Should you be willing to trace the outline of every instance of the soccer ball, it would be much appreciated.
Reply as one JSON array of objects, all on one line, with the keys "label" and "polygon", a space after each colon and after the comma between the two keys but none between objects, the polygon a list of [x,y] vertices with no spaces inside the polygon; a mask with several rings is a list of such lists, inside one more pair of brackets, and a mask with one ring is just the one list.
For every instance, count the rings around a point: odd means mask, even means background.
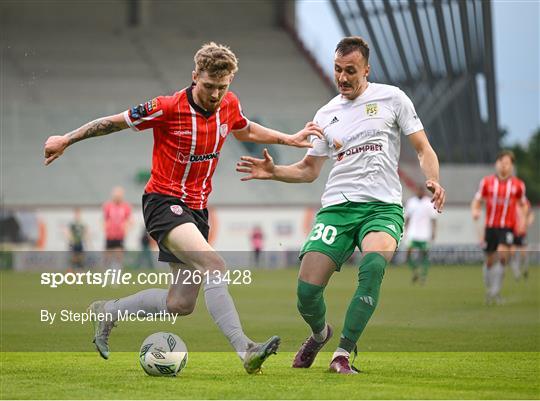
[{"label": "soccer ball", "polygon": [[141,366],[148,375],[153,376],[176,376],[186,366],[188,358],[188,354],[186,345],[177,335],[166,332],[159,332],[151,335],[144,340],[140,350],[139,361]]}]

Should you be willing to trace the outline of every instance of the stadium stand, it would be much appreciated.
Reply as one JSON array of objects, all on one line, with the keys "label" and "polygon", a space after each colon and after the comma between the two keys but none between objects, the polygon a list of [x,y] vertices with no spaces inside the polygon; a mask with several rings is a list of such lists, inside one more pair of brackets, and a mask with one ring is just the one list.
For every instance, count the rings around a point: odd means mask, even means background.
[{"label": "stadium stand", "polygon": [[[125,186],[128,200],[138,202],[142,188],[133,180],[137,172],[150,167],[151,132],[135,134],[127,132],[73,146],[61,160],[44,170],[41,155],[43,142],[49,134],[67,132],[94,118],[124,110],[159,94],[171,93],[188,85],[193,66],[192,56],[202,43],[212,40],[230,45],[240,59],[240,70],[231,89],[240,95],[247,117],[260,119],[266,125],[290,132],[300,129],[332,95],[285,31],[277,27],[274,20],[274,2],[241,3],[242,7],[231,7],[231,3],[210,3],[182,2],[156,1],[144,4],[146,21],[137,28],[126,27],[124,9],[120,2],[105,2],[106,14],[84,2],[42,4],[33,2],[5,2],[1,4],[3,64],[3,150],[3,163],[17,173],[4,176],[3,200],[7,204],[17,205],[78,204],[98,204],[104,199],[112,186],[121,183]],[[218,204],[239,201],[256,202],[263,196],[267,201],[305,202],[323,190],[295,191],[290,200],[276,192],[269,196],[260,183],[248,186],[240,183],[233,164],[247,150],[233,139],[226,144],[215,179],[216,183],[227,182],[227,191],[216,190],[213,201]],[[280,161],[293,161],[303,156],[303,150],[290,150]],[[245,36],[246,27],[252,27],[252,34]]]},{"label": "stadium stand", "polygon": [[[202,43],[212,40],[230,45],[240,59],[240,70],[231,87],[241,98],[246,115],[269,126],[289,132],[296,131],[312,118],[316,110],[334,95],[286,30],[276,23],[276,3],[272,1],[244,2],[178,2],[162,1],[143,2],[138,27],[129,26],[125,4],[117,1],[102,2],[102,7],[95,7],[84,1],[43,3],[20,1],[0,3],[2,62],[2,162],[10,173],[3,175],[2,199],[7,205],[96,205],[106,198],[112,186],[122,184],[130,201],[139,203],[142,186],[135,179],[137,174],[150,168],[152,139],[150,131],[136,134],[129,131],[76,145],[65,154],[62,160],[44,169],[41,156],[43,142],[50,134],[67,132],[94,118],[118,112],[160,94],[171,93],[188,85],[193,65],[192,56]],[[318,204],[329,165],[314,185],[296,185],[293,192],[285,185],[260,182],[242,183],[233,168],[237,159],[250,151],[259,152],[261,147],[248,148],[231,138],[224,148],[215,177],[212,204]],[[441,174],[449,191],[450,202],[468,202],[480,177],[489,172],[489,167],[462,165],[444,165]],[[404,160],[413,162],[403,165],[405,197],[411,195],[407,185],[417,180],[420,173],[408,144],[404,144]],[[271,153],[282,163],[294,162],[303,156],[304,150],[272,146]],[[465,171],[469,180],[461,181],[460,171]],[[461,182],[471,182],[471,188],[464,189]]]}]

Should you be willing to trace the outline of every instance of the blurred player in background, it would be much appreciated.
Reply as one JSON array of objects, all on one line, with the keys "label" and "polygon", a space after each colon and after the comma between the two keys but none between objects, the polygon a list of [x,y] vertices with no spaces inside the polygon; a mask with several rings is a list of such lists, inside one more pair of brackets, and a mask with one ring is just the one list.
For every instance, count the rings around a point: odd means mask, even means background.
[{"label": "blurred player in background", "polygon": [[516,207],[516,222],[514,232],[514,240],[511,252],[512,255],[511,266],[515,279],[518,280],[522,277],[527,281],[528,275],[528,264],[527,241],[527,234],[528,228],[534,223],[534,213],[533,213],[530,201],[526,198],[526,207]]},{"label": "blurred player in background", "polygon": [[[486,302],[489,306],[494,303],[501,303],[502,299],[500,294],[504,277],[504,266],[508,263],[510,249],[514,241],[514,231],[516,227],[516,207],[523,208],[527,211],[525,183],[513,175],[514,155],[512,151],[504,150],[497,155],[495,166],[496,174],[484,177],[481,181],[477,192],[471,204],[471,212],[474,220],[478,222],[482,211],[482,202],[486,203],[484,240],[485,262],[483,266],[483,275],[486,288]],[[522,232],[524,227],[519,227],[517,231]],[[519,223],[523,225],[524,221]]]},{"label": "blurred player in background", "polygon": [[260,258],[263,247],[264,239],[264,235],[262,230],[260,226],[255,226],[252,231],[250,236],[250,240],[253,253],[254,257],[254,263],[257,268],[260,264]]},{"label": "blurred player in background", "polygon": [[[432,205],[431,198],[425,195],[424,187],[419,185],[417,188],[416,196],[409,199],[405,206],[405,230],[408,242],[407,256],[407,260],[413,274],[412,283],[419,281],[421,285],[425,283],[429,266],[429,244],[435,240],[437,214]],[[418,261],[413,254],[413,250],[418,250],[420,258],[421,269],[419,272],[419,266]]]},{"label": "blurred player in background", "polygon": [[397,87],[367,82],[370,69],[368,44],[360,37],[347,37],[337,44],[334,62],[334,75],[340,94],[317,112],[313,121],[323,128],[324,138],[314,138],[313,147],[301,161],[291,165],[275,165],[266,148],[263,160],[244,156],[237,166],[237,171],[249,174],[241,180],[269,179],[291,183],[311,182],[317,178],[326,159],[331,157],[334,161],[322,199],[322,209],[318,212],[314,226],[301,251],[301,264],[297,286],[298,310],[312,331],[294,358],[293,368],[307,368],[311,366],[318,352],[331,339],[333,330],[326,320],[326,309],[323,292],[332,274],[340,269],[358,245],[363,256],[359,269],[358,285],[348,308],[339,344],[330,364],[330,371],[351,375],[358,371],[349,362],[350,353],[356,350],[356,344],[376,307],[385,269],[400,241],[403,229],[402,191],[397,171],[400,148],[400,134],[407,136],[417,152],[422,169],[426,177],[426,186],[433,194],[433,207],[441,212],[445,199],[445,193],[439,182],[439,166],[437,156],[430,145],[410,99]]},{"label": "blurred player in background", "polygon": [[87,229],[81,218],[81,212],[79,208],[74,208],[73,222],[70,222],[67,228],[67,237],[69,246],[71,253],[71,264],[70,271],[84,269],[84,245],[87,234]]},{"label": "blurred player in background", "polygon": [[[212,189],[212,177],[218,162],[221,148],[231,131],[237,140],[269,144],[282,144],[299,147],[311,147],[309,136],[322,136],[321,130],[311,123],[293,136],[252,123],[243,115],[238,97],[228,90],[237,69],[237,59],[229,48],[212,42],[204,45],[195,55],[195,70],[192,74],[192,84],[171,96],[160,96],[122,113],[98,119],[62,136],[49,137],[45,145],[45,164],[49,164],[61,155],[68,146],[87,138],[109,134],[130,127],[136,132],[153,127],[154,143],[151,177],[143,194],[143,212],[147,230],[157,242],[160,250],[159,260],[169,263],[175,278],[179,269],[196,269],[210,274],[203,284],[207,309],[215,322],[241,358],[248,373],[259,372],[265,359],[276,351],[280,341],[279,337],[274,336],[264,343],[256,344],[244,334],[239,317],[225,281],[219,279],[227,269],[224,261],[208,243],[209,232],[207,202]],[[110,301],[96,301],[90,306],[91,311],[116,314],[120,311],[154,313],[166,312],[187,315],[194,310],[201,283],[173,283],[169,289],[148,289],[128,297]],[[97,348],[104,359],[109,357],[108,338],[115,322],[98,322],[94,340]]]},{"label": "blurred player in background", "polygon": [[140,249],[137,255],[137,258],[134,264],[135,269],[144,268],[154,268],[154,258],[152,254],[152,247],[155,243],[155,241],[148,233],[145,228],[141,231],[140,242]]},{"label": "blurred player in background", "polygon": [[123,267],[124,255],[124,243],[125,237],[131,225],[131,207],[129,203],[124,200],[124,189],[119,186],[112,189],[111,199],[105,202],[102,207],[103,213],[105,237],[106,241],[105,246],[105,268],[119,269]]}]

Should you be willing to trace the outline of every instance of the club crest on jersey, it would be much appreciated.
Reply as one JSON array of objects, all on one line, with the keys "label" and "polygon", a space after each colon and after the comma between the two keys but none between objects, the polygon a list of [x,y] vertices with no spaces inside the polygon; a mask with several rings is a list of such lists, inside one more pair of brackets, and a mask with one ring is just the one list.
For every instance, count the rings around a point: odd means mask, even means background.
[{"label": "club crest on jersey", "polygon": [[376,103],[368,103],[370,104],[366,104],[366,114],[371,117],[371,116],[375,116],[378,112],[378,104]]},{"label": "club crest on jersey", "polygon": [[177,155],[177,159],[180,163],[185,164],[189,163],[190,159],[190,154],[186,155],[179,151]]},{"label": "club crest on jersey", "polygon": [[172,205],[171,204],[170,209],[173,213],[177,215],[181,215],[183,212],[183,210],[181,206],[177,205]]},{"label": "club crest on jersey", "polygon": [[221,137],[224,137],[228,134],[229,130],[228,128],[228,124],[223,124],[221,125],[220,125],[219,129]]}]

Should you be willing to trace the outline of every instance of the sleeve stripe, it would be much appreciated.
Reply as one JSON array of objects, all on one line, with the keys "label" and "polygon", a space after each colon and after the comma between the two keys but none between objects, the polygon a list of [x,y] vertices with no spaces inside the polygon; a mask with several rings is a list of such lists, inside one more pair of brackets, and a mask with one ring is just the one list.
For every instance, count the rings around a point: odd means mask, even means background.
[{"label": "sleeve stripe", "polygon": [[483,197],[484,188],[486,177],[482,178],[480,182],[479,187],[474,197],[474,199],[479,200],[481,200]]},{"label": "sleeve stripe", "polygon": [[130,118],[127,110],[125,111],[124,111],[123,115],[126,122],[130,128],[135,131],[139,131],[132,122]]}]

